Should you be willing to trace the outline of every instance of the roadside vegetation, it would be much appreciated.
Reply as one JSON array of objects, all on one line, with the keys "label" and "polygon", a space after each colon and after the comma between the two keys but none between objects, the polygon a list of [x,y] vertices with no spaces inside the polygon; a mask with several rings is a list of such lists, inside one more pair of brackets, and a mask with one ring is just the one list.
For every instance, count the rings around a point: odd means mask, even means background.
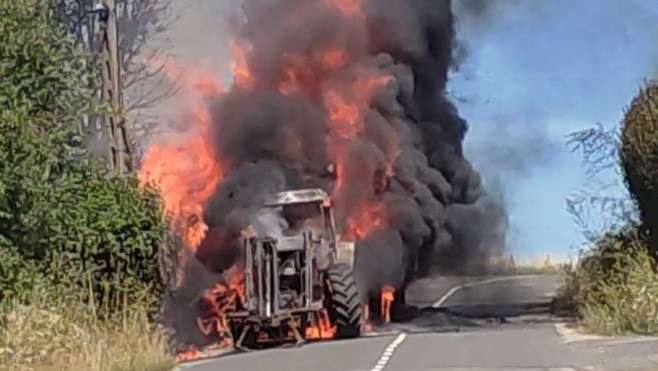
[{"label": "roadside vegetation", "polygon": [[549,254],[542,262],[531,263],[527,262],[517,262],[513,256],[514,255],[503,255],[492,260],[486,269],[488,269],[487,273],[491,275],[539,275],[544,274],[548,275],[561,274],[568,270],[568,264],[564,263],[553,262]]},{"label": "roadside vegetation", "polygon": [[629,199],[600,195],[590,195],[585,201],[582,197],[579,202],[571,200],[568,204],[577,222],[584,226],[584,204],[604,212],[610,221],[602,232],[584,231],[592,245],[583,251],[577,265],[567,273],[566,285],[562,288],[560,301],[574,311],[582,328],[586,331],[604,334],[634,334],[653,335],[658,334],[658,279],[656,263],[658,246],[658,82],[648,82],[633,100],[621,124],[620,135],[594,130],[583,132],[574,137],[579,143],[578,148],[582,150],[593,174],[608,169],[616,170],[628,191]]},{"label": "roadside vegetation", "polygon": [[47,0],[0,0],[0,370],[170,370],[174,363],[156,325],[160,300],[167,289],[168,258],[172,249],[167,243],[167,221],[163,215],[158,195],[152,191],[140,189],[132,176],[115,176],[94,160],[85,147],[82,120],[89,115],[90,100],[94,95],[89,89],[95,76],[91,67],[91,58],[65,30]]}]

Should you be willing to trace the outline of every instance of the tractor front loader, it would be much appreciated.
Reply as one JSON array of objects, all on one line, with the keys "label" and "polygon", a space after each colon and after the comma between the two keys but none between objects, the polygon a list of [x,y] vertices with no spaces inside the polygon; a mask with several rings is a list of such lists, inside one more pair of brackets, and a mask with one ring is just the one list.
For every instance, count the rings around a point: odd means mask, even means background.
[{"label": "tractor front loader", "polygon": [[360,297],[352,271],[354,251],[354,243],[342,242],[336,232],[331,200],[323,190],[309,189],[277,193],[265,207],[281,213],[289,226],[287,233],[251,235],[245,238],[241,265],[244,270],[242,286],[245,294],[239,296],[235,310],[225,313],[235,347],[239,349],[253,349],[269,344],[294,343],[299,344],[309,339],[326,338],[352,338],[360,336],[362,325],[362,312]]}]

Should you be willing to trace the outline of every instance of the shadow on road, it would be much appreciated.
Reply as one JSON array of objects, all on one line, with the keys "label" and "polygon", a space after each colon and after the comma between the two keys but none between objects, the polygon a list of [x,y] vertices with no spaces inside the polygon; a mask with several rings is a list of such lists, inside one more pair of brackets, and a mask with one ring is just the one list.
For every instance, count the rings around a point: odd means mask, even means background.
[{"label": "shadow on road", "polygon": [[505,325],[526,325],[562,322],[570,319],[570,314],[555,313],[553,301],[549,300],[543,300],[532,302],[507,302],[480,304],[455,304],[439,308],[425,307],[427,308],[408,307],[397,313],[395,322],[384,325],[376,326],[376,331],[403,331],[411,333],[442,332],[452,332],[471,331]]}]

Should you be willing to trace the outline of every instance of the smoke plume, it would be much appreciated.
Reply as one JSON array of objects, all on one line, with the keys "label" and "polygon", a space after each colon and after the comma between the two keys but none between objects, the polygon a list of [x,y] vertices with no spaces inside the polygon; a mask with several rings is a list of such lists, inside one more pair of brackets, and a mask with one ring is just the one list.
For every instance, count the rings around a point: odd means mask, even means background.
[{"label": "smoke plume", "polygon": [[463,154],[462,143],[468,127],[444,94],[448,71],[453,63],[453,16],[450,0],[244,0],[241,14],[233,18],[234,83],[226,93],[208,99],[212,150],[225,173],[204,206],[203,216],[209,232],[197,252],[197,258],[217,272],[232,266],[240,231],[249,225],[260,203],[271,193],[288,189],[321,187],[333,195],[337,211],[337,223],[343,235],[357,240],[356,273],[364,292],[376,295],[384,283],[401,289],[412,279],[435,270],[459,272],[481,268],[489,255],[504,248],[507,219],[503,207],[486,193],[480,177]]}]

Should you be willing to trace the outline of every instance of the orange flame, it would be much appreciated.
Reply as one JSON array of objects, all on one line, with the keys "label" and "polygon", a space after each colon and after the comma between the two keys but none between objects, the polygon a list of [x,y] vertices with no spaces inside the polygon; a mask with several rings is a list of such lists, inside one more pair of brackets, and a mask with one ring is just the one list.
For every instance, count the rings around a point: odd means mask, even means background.
[{"label": "orange flame", "polygon": [[178,363],[191,361],[199,359],[204,357],[204,353],[203,353],[197,349],[193,348],[178,353],[175,358]]},{"label": "orange flame", "polygon": [[283,57],[284,65],[282,68],[278,89],[282,94],[301,93],[311,94],[320,87],[318,77],[321,73],[316,69],[315,62],[304,55],[287,53]]},{"label": "orange flame", "polygon": [[[369,108],[370,102],[378,90],[388,84],[393,78],[389,75],[365,70],[352,82],[345,87],[327,88],[323,95],[324,104],[329,114],[330,132],[330,147],[334,147],[346,144],[347,142],[363,132],[364,120],[365,114]],[[339,151],[335,147],[333,151]]]},{"label": "orange flame", "polygon": [[323,67],[328,70],[336,70],[341,68],[345,66],[348,62],[348,56],[346,52],[342,50],[336,49],[328,50],[323,52],[320,58],[322,63]]},{"label": "orange flame", "polygon": [[240,300],[240,302],[244,304],[246,302],[245,291],[245,287],[244,282],[245,274],[244,270],[234,266],[227,272],[227,282],[229,289],[233,290],[237,295]]},{"label": "orange flame", "polygon": [[254,81],[253,76],[247,62],[248,54],[252,48],[248,45],[242,44],[237,40],[232,37],[229,42],[233,60],[230,66],[230,69],[235,81],[236,85],[246,88],[252,88]]},{"label": "orange flame", "polygon": [[[165,210],[171,219],[171,226],[182,238],[187,248],[195,252],[208,235],[208,227],[204,219],[204,205],[218,187],[229,170],[229,166],[219,158],[212,142],[210,113],[201,102],[206,96],[217,97],[223,94],[221,86],[212,73],[168,60],[163,70],[170,76],[182,82],[184,88],[197,97],[189,124],[191,130],[185,138],[152,143],[144,155],[139,175],[140,185],[152,184],[159,188],[164,202]],[[304,54],[288,53],[283,55],[274,85],[281,94],[303,94],[320,102],[326,111],[328,128],[326,143],[329,155],[335,167],[336,180],[332,195],[339,198],[342,191],[350,187],[362,187],[371,188],[371,184],[351,184],[345,173],[345,164],[349,162],[348,150],[350,143],[364,135],[366,117],[375,95],[394,78],[378,69],[364,67],[346,70],[351,75],[347,76],[342,70],[358,57],[353,50],[340,47],[347,44],[349,33],[336,35],[331,46],[317,47]],[[204,294],[202,301],[208,315],[198,319],[198,325],[204,333],[215,333],[221,335],[224,346],[230,343],[226,313],[235,309],[239,302],[245,303],[244,270],[234,267],[226,273],[225,282],[214,286]],[[374,229],[385,227],[387,223],[385,206],[373,200],[372,191],[360,199],[353,212],[347,216],[343,236],[353,240],[366,238]],[[230,69],[234,79],[234,89],[255,89],[260,82],[249,64],[254,50],[252,45],[238,38],[230,38],[232,58]],[[341,13],[348,22],[353,22],[365,30],[364,0],[326,0],[326,4]],[[325,311],[307,328],[305,335],[310,339],[334,338],[336,331]],[[392,165],[399,154],[397,135],[392,128],[386,135],[382,150],[387,156],[387,176],[392,175]],[[304,148],[301,139],[292,137],[286,151],[291,158],[303,158]],[[385,285],[382,289],[382,311],[390,321],[390,305],[394,296],[393,288]],[[184,359],[198,357],[198,351],[191,350],[180,355]],[[363,308],[368,319],[370,307]],[[369,330],[370,324],[366,321],[364,328]],[[375,190],[383,187],[376,185]]]},{"label": "orange flame", "polygon": [[[138,177],[141,186],[153,185],[158,188],[163,199],[165,211],[171,219],[172,229],[178,233],[186,246],[194,251],[201,244],[207,232],[207,226],[203,219],[203,204],[210,197],[221,180],[225,170],[219,162],[209,140],[210,122],[210,114],[202,104],[198,103],[192,107],[192,114],[189,124],[190,132],[186,139],[180,140],[173,139],[149,146],[143,157]],[[221,86],[218,80],[207,71],[180,63],[168,62],[162,65],[162,69],[170,78],[175,79],[181,84],[183,89],[199,97],[210,96],[220,96]],[[151,63],[162,62],[162,57],[152,58]]]},{"label": "orange flame", "polygon": [[391,309],[393,301],[394,301],[395,289],[392,285],[384,285],[381,290],[381,314],[385,323],[389,323],[391,319]]},{"label": "orange flame", "polygon": [[370,306],[366,303],[363,307],[363,317],[364,319],[362,328],[362,332],[366,333],[372,331],[372,326],[370,316],[371,318],[370,311]]},{"label": "orange flame", "polygon": [[387,223],[384,217],[385,212],[383,204],[371,203],[366,203],[347,219],[345,232],[344,233],[345,238],[352,241],[366,238],[373,230],[384,227],[388,224]]},{"label": "orange flame", "polygon": [[158,187],[163,198],[166,213],[170,215],[172,222],[172,226],[181,236],[185,245],[189,248],[194,249],[199,246],[207,232],[207,226],[203,220],[203,204],[212,194],[221,179],[222,169],[215,159],[204,138],[199,136],[195,136],[180,144],[165,144],[158,146],[152,146],[145,154],[139,176],[140,185],[152,184]]},{"label": "orange flame", "polygon": [[321,318],[317,319],[317,323],[312,324],[306,328],[306,332],[305,337],[310,340],[331,339],[335,337],[336,333],[336,327],[332,325],[327,312],[322,310]]},{"label": "orange flame", "polygon": [[237,310],[240,303],[244,306],[245,300],[244,277],[244,271],[233,266],[226,274],[226,282],[217,283],[214,287],[204,293],[200,303],[205,310],[204,314],[197,318],[197,324],[199,328],[206,336],[211,335],[216,335],[220,337],[221,341],[221,346],[228,347],[233,345],[233,340],[231,337],[227,314]]}]

